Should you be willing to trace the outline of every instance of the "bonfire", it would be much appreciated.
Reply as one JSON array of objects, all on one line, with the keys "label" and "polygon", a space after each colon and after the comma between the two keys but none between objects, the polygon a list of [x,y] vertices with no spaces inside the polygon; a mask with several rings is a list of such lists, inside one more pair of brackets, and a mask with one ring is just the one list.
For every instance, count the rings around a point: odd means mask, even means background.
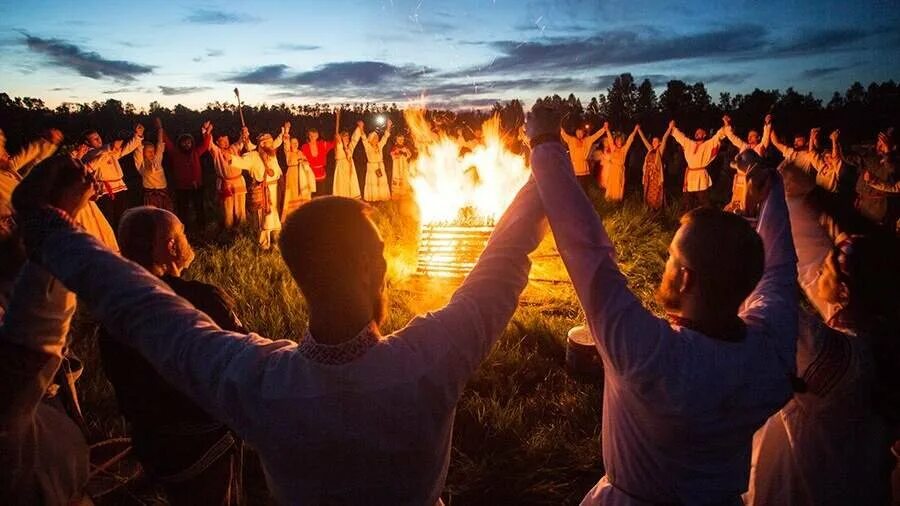
[{"label": "bonfire", "polygon": [[405,110],[405,118],[418,150],[418,157],[412,168],[410,181],[420,213],[417,274],[430,277],[459,278],[468,273],[483,250],[496,221],[511,202],[518,190],[528,179],[529,171],[522,156],[509,151],[505,145],[498,115],[482,123],[482,143],[465,148],[445,132],[435,131],[421,107]]}]

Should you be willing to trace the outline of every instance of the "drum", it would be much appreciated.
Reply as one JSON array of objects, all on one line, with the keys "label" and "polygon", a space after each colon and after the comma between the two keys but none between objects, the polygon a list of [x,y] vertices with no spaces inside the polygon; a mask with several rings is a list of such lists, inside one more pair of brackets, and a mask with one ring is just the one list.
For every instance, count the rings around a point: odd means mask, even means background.
[{"label": "drum", "polygon": [[580,379],[593,380],[601,379],[603,375],[603,369],[602,362],[592,336],[586,326],[581,325],[572,328],[568,333],[566,351],[566,369],[569,375]]}]

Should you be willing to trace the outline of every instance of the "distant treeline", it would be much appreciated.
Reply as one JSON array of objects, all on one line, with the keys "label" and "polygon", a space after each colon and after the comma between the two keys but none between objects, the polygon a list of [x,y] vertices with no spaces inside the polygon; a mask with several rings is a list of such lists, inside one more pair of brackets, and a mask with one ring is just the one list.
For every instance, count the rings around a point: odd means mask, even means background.
[{"label": "distant treeline", "polygon": [[[661,134],[670,119],[675,119],[685,131],[699,127],[719,128],[723,114],[731,115],[738,134],[743,135],[751,128],[760,128],[765,114],[776,115],[776,129],[785,137],[818,126],[826,130],[840,127],[844,144],[870,144],[879,130],[896,125],[900,116],[900,87],[894,80],[865,86],[857,82],[843,93],[836,92],[827,103],[809,94],[802,94],[794,90],[756,90],[748,94],[721,93],[717,101],[710,96],[703,83],[690,84],[675,80],[668,82],[664,91],[658,95],[649,79],[637,84],[630,74],[621,74],[606,91],[584,103],[573,94],[543,97],[543,101],[567,109],[566,127],[571,129],[589,122],[595,130],[604,121],[609,121],[614,130],[627,132],[639,122],[649,134]],[[202,122],[208,119],[215,123],[217,131],[236,135],[240,126],[235,102],[211,102],[201,111],[178,105],[170,109],[153,102],[145,109],[113,99],[78,104],[66,103],[50,110],[40,98],[12,97],[0,92],[0,126],[6,134],[11,150],[50,127],[62,129],[68,143],[75,142],[84,130],[97,129],[107,138],[117,137],[132,129],[134,123],[141,122],[149,128],[151,117],[160,117],[170,133],[198,132]],[[243,106],[244,117],[253,134],[263,131],[276,132],[284,121],[294,121],[295,132],[302,133],[306,128],[315,127],[328,139],[334,130],[334,104],[281,105]],[[489,114],[499,113],[505,130],[512,131],[524,121],[523,103],[519,99],[496,103],[490,110],[470,111],[430,111],[429,115],[452,131],[462,128],[467,138]],[[401,109],[395,104],[357,104],[344,104],[341,128],[351,129],[357,119],[367,119],[369,129],[375,126],[371,119],[374,114],[388,115],[402,130],[404,126]]]}]

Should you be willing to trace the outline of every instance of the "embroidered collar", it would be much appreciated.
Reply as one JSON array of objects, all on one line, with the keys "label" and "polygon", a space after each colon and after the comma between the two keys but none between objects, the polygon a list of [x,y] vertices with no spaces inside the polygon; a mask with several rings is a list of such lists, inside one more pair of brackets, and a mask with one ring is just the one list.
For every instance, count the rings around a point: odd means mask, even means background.
[{"label": "embroidered collar", "polygon": [[330,345],[318,343],[307,328],[298,346],[298,351],[308,359],[326,365],[339,365],[351,362],[364,354],[382,339],[377,326],[374,321],[367,324],[353,339],[334,345]]},{"label": "embroidered collar", "polygon": [[745,338],[746,330],[746,326],[740,318],[735,317],[734,321],[719,328],[706,327],[698,323],[693,320],[669,313],[667,316],[670,322],[676,325],[690,329],[717,340],[729,342],[740,342]]}]

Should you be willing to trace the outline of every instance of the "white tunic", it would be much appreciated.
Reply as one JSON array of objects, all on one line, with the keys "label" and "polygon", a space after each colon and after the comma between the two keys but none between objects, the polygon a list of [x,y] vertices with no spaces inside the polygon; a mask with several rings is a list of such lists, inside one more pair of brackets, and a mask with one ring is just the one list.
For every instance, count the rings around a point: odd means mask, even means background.
[{"label": "white tunic", "polygon": [[[281,229],[281,223],[278,211],[278,180],[282,177],[282,172],[276,156],[264,156],[258,151],[251,151],[239,157],[232,157],[232,165],[243,170],[248,170],[255,180],[265,185],[263,190],[267,192],[269,208],[262,225],[262,229],[268,231]],[[267,169],[272,173],[267,175]]]},{"label": "white tunic", "polygon": [[357,199],[361,197],[358,179],[352,155],[361,136],[360,130],[355,130],[351,138],[349,146],[344,146],[342,139],[337,139],[335,145],[335,164],[336,162],[332,194],[338,196]]},{"label": "white tunic", "polygon": [[682,147],[687,165],[685,174],[683,191],[688,192],[704,191],[713,184],[706,168],[717,156],[721,141],[725,136],[724,128],[719,130],[713,137],[701,142],[687,138],[678,128],[672,128],[672,136]]},{"label": "white tunic", "polygon": [[136,169],[142,177],[142,185],[144,189],[159,190],[166,190],[167,184],[164,169],[162,164],[163,160],[165,145],[162,135],[159,135],[156,145],[155,157],[151,160],[144,159],[143,148],[135,148],[133,156]]},{"label": "white tunic", "polygon": [[588,161],[589,150],[594,143],[600,138],[604,131],[601,129],[591,135],[579,139],[566,133],[563,129],[560,129],[560,134],[563,141],[567,146],[569,151],[569,155],[576,175],[581,176],[590,175],[591,170]]},{"label": "white tunic", "polygon": [[782,186],[775,184],[760,214],[759,228],[766,250],[764,275],[738,314],[747,326],[743,341],[724,342],[658,318],[631,292],[614,259],[614,248],[591,203],[576,181],[569,158],[559,144],[545,143],[536,147],[532,155],[532,168],[556,242],[584,311],[605,369],[602,418],[603,460],[607,474],[582,502],[591,505],[702,504],[738,504],[749,480],[751,443],[754,432],[791,397],[797,327],[796,263]]},{"label": "white tunic", "polygon": [[409,181],[409,159],[411,155],[409,148],[405,146],[401,148],[395,147],[391,154],[393,164],[392,165],[391,190],[392,198],[397,199],[409,195],[411,189]]},{"label": "white tunic", "polygon": [[386,131],[382,136],[380,141],[374,147],[367,138],[363,142],[367,159],[367,168],[364,192],[364,200],[369,201],[383,201],[390,200],[390,188],[383,160],[383,150],[390,135],[390,131]]}]

